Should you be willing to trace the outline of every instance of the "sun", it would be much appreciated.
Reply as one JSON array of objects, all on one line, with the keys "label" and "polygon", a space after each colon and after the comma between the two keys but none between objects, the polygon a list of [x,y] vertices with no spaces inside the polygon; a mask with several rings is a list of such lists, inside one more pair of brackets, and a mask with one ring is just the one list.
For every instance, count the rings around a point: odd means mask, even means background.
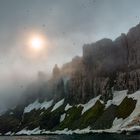
[{"label": "sun", "polygon": [[25,49],[24,50],[26,51],[24,51],[27,57],[32,58],[30,59],[35,59],[40,58],[46,56],[46,55],[48,51],[49,46],[50,46],[48,38],[47,39],[46,35],[39,33],[31,33],[29,34],[28,32],[28,36],[26,35],[27,40],[26,41]]},{"label": "sun", "polygon": [[34,38],[33,36],[30,40],[30,46],[33,50],[37,51],[42,50],[44,45],[44,41],[43,38],[36,36]]}]

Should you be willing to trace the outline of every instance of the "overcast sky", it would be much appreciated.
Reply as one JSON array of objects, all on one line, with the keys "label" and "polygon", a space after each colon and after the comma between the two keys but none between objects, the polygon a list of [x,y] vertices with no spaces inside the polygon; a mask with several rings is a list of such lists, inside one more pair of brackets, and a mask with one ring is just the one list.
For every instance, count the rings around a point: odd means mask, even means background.
[{"label": "overcast sky", "polygon": [[[61,66],[62,64],[71,60],[73,56],[78,55],[82,55],[82,47],[84,43],[90,43],[105,37],[108,38],[114,39],[122,33],[126,33],[132,27],[139,23],[140,19],[140,0],[0,0],[0,83],[1,81],[0,90],[0,94],[7,92],[5,88],[8,84],[12,87],[13,85],[20,84],[36,74],[39,70],[43,71],[50,72],[52,68],[56,63]],[[28,36],[31,31],[37,34],[43,34],[46,38],[49,43],[49,45],[44,52],[43,57],[39,57],[36,59],[31,59],[25,55],[25,46]],[[21,83],[17,82],[21,80]]]}]

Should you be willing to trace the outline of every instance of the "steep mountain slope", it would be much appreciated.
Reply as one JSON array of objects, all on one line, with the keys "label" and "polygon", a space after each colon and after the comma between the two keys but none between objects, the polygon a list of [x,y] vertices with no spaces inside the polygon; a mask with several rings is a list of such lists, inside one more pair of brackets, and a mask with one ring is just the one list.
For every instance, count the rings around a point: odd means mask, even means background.
[{"label": "steep mountain slope", "polygon": [[[138,91],[140,87],[140,24],[131,29],[127,34],[123,34],[115,40],[113,41],[109,39],[103,39],[91,44],[87,44],[83,46],[83,56],[81,57],[76,56],[72,61],[64,65],[60,69],[56,64],[54,68],[52,76],[49,80],[45,80],[43,75],[43,82],[40,78],[40,82],[32,85],[27,89],[28,97],[26,96],[23,102],[14,109],[9,110],[0,116],[0,133],[4,134],[9,133],[19,134],[54,133],[71,133],[72,131],[76,133],[93,131],[98,130],[111,131],[121,131],[139,129],[139,115],[140,111],[139,108],[140,92]],[[81,128],[81,131],[77,130]]]},{"label": "steep mountain slope", "polygon": [[0,132],[6,135],[13,134],[17,135],[26,134],[36,134],[59,133],[82,133],[103,131],[107,132],[128,131],[139,130],[140,128],[139,124],[140,106],[140,90],[132,94],[126,94],[129,92],[126,90],[122,91],[113,91],[113,99],[105,103],[101,100],[101,96],[95,97],[85,104],[80,104],[71,106],[63,99],[56,103],[52,100],[47,102],[47,101],[40,103],[36,99],[36,101],[21,109],[22,111],[22,117],[18,116],[17,112],[18,112],[17,108],[10,111],[0,117]]}]

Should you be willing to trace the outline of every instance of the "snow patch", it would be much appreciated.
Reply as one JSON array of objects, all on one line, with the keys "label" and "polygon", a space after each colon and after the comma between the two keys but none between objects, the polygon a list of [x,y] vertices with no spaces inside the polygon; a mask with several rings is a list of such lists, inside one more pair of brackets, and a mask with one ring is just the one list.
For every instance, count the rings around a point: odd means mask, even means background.
[{"label": "snow patch", "polygon": [[61,130],[51,131],[45,131],[41,133],[44,134],[58,134],[59,135],[64,134],[68,135],[73,134],[73,131],[72,130],[68,130],[68,128],[63,129],[65,130]]},{"label": "snow patch", "polygon": [[55,104],[52,110],[51,111],[51,112],[55,110],[61,106],[63,105],[64,101],[64,99],[61,100]]},{"label": "snow patch", "polygon": [[26,108],[25,106],[24,113],[28,113],[33,110],[36,109],[34,110],[38,110],[40,107],[40,103],[38,101],[37,99],[36,101],[31,104],[29,104]]},{"label": "snow patch", "polygon": [[24,113],[28,113],[33,110],[36,109],[34,110],[42,109],[43,109],[43,108],[47,110],[48,108],[52,106],[53,100],[49,101],[44,101],[43,103],[39,103],[39,102],[37,99],[36,101],[31,104],[29,104],[26,108],[25,106]]},{"label": "snow patch", "polygon": [[111,130],[114,131],[118,131],[120,129],[121,125],[123,122],[123,118],[119,118],[119,119],[116,117],[113,122],[113,124]]},{"label": "snow patch", "polygon": [[113,122],[113,126],[117,126],[121,124],[123,120],[124,119],[120,118],[119,119],[116,117]]},{"label": "snow patch", "polygon": [[66,128],[63,130],[49,131],[45,131],[41,133],[43,134],[55,134],[62,135],[60,134],[70,135],[75,133],[78,134],[85,134],[93,131],[89,129],[91,128],[89,127],[86,128],[81,130],[80,129],[72,130],[68,130],[68,128]]},{"label": "snow patch", "polygon": [[66,111],[72,107],[72,105],[71,107],[68,103],[65,108],[65,112]]},{"label": "snow patch", "polygon": [[111,104],[119,106],[117,105],[121,105],[120,104],[124,99],[127,95],[128,90],[123,90],[121,91],[114,91],[113,94],[113,99],[112,100],[108,100],[106,105],[105,108],[108,108]]},{"label": "snow patch", "polygon": [[46,111],[49,107],[51,107],[53,103],[53,100],[49,101],[48,102],[46,101],[42,103],[40,108],[43,109],[43,107]]},{"label": "snow patch", "polygon": [[40,127],[34,129],[32,130],[26,130],[26,128],[16,133],[16,135],[29,135],[36,134],[40,134],[41,130],[38,128]]},{"label": "snow patch", "polygon": [[88,110],[92,107],[94,106],[98,99],[99,100],[101,96],[101,95],[98,96],[92,99],[88,102],[85,104],[81,104],[81,106],[83,106],[82,114]]},{"label": "snow patch", "polygon": [[15,113],[11,112],[8,114],[12,115]]},{"label": "snow patch", "polygon": [[4,134],[7,135],[5,136],[11,135],[11,131],[8,132]]},{"label": "snow patch", "polygon": [[73,133],[80,134],[85,134],[91,132],[90,128],[91,129],[89,126],[86,128],[81,130],[79,129],[74,130]]},{"label": "snow patch", "polygon": [[62,116],[61,114],[60,121],[61,123],[65,118],[66,114],[65,112]]},{"label": "snow patch", "polygon": [[121,131],[125,131],[124,130],[129,132],[140,131],[140,126],[133,126],[129,128],[125,128],[121,129]]}]

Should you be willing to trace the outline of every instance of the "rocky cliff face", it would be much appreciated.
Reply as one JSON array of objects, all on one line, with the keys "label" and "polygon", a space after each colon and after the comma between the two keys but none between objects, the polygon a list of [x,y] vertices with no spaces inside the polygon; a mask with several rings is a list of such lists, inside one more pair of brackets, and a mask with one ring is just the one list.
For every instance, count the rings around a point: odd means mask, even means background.
[{"label": "rocky cliff face", "polygon": [[113,41],[109,39],[103,39],[91,44],[85,44],[83,47],[83,56],[81,57],[76,56],[71,62],[64,64],[60,69],[56,64],[53,70],[52,78],[47,82],[41,85],[40,89],[37,95],[42,96],[42,98],[52,98],[57,101],[65,97],[70,104],[84,103],[92,98],[102,94],[102,98],[105,102],[112,98],[112,90],[123,90],[128,89],[130,94],[131,93],[139,89],[140,85],[139,86],[140,80],[139,72],[140,66],[140,25],[136,25],[138,26],[131,28],[127,34],[123,34]]},{"label": "rocky cliff face", "polygon": [[[83,57],[80,58],[79,61],[70,75],[70,79],[69,79],[67,84],[68,90],[68,97],[75,103],[82,103],[87,102],[90,98],[95,97],[100,94],[101,94],[104,101],[106,101],[112,97],[112,92],[114,89],[117,90],[121,90],[128,89],[130,94],[131,93],[139,89],[139,76],[140,58],[139,60],[140,54],[140,25],[137,25],[137,26],[131,29],[130,30],[127,34],[123,34],[115,40],[113,41],[109,39],[103,39],[101,40],[91,44],[87,44],[83,46]],[[72,67],[73,62],[69,63],[69,68],[70,66]]]},{"label": "rocky cliff face", "polygon": [[130,94],[131,93],[139,89],[140,75],[139,71],[140,67],[140,52],[139,54],[140,49],[139,44],[140,46],[140,25],[136,25],[138,26],[131,28],[127,34],[123,34],[113,41],[109,39],[103,39],[91,44],[85,44],[83,47],[83,56],[81,57],[76,56],[71,62],[64,64],[60,69],[56,64],[53,70],[52,78],[49,81],[42,85],[41,89],[38,94],[40,97],[43,93],[43,98],[45,97],[45,93],[47,98],[53,98],[57,101],[63,98],[67,98],[68,102],[71,104],[84,103],[88,101],[88,100],[101,94],[103,99],[106,103],[107,100],[112,98],[112,90],[123,90],[128,89]]}]

